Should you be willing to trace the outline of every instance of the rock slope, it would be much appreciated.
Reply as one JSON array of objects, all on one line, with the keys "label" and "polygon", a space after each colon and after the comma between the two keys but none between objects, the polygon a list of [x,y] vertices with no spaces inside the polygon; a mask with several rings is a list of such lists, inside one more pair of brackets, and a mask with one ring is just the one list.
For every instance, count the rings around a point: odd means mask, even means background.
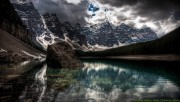
[{"label": "rock slope", "polygon": [[23,24],[20,18],[9,1],[10,0],[1,0],[0,7],[0,28],[6,31],[19,39],[20,39],[25,42],[29,44],[31,44],[31,35]]},{"label": "rock slope", "polygon": [[25,43],[13,36],[7,32],[1,29],[0,30],[0,63],[17,63],[23,61],[34,59],[42,59],[40,58],[44,57],[43,53],[37,50]]},{"label": "rock slope", "polygon": [[31,42],[32,40],[32,34],[28,32],[28,31],[24,25],[23,24],[20,18],[9,1],[10,0],[2,0],[0,4],[0,15],[1,13],[0,20],[0,62],[1,64],[6,63],[15,63],[27,60],[33,59],[37,59],[42,58],[43,54],[42,56],[43,53],[39,51],[32,47],[35,47],[33,43]]}]

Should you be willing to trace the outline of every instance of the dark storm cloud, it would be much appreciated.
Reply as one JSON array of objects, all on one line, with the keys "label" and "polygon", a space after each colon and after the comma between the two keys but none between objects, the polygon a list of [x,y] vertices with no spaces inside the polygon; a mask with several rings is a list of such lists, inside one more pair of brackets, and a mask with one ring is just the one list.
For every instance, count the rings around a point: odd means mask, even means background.
[{"label": "dark storm cloud", "polygon": [[160,20],[165,19],[171,15],[176,14],[176,11],[178,11],[180,7],[179,7],[180,5],[179,0],[99,0],[100,2],[104,4],[108,4],[112,6],[121,7],[127,5],[133,7],[133,9],[135,9],[137,15],[139,15],[143,17],[147,17],[151,19],[157,19],[155,20],[162,19]]},{"label": "dark storm cloud", "polygon": [[82,1],[81,3],[77,4],[78,5],[71,3],[66,2],[68,1],[62,0],[41,0],[37,3],[34,3],[36,7],[40,13],[41,14],[43,14],[47,12],[52,13],[56,13],[60,21],[61,22],[65,22],[67,21],[73,24],[80,23],[81,25],[85,25],[86,24],[85,17],[89,17],[86,12],[88,7],[88,2],[86,1]]},{"label": "dark storm cloud", "polygon": [[11,3],[16,3],[18,1],[16,0],[10,0]]},{"label": "dark storm cloud", "polygon": [[[165,33],[166,33],[180,26],[180,7],[179,0],[30,0],[28,1],[33,1],[36,8],[39,12],[42,15],[47,12],[52,13],[56,13],[60,21],[61,22],[65,22],[67,21],[74,25],[74,24],[79,23],[84,26],[87,25],[91,25],[104,22],[108,17],[109,21],[115,25],[118,25],[122,23],[125,23],[132,27],[142,28],[145,27],[151,27],[155,32],[161,36]],[[15,0],[10,0],[13,1],[17,1]]]},{"label": "dark storm cloud", "polygon": [[129,5],[133,5],[137,4],[138,0],[99,0],[100,2],[105,4],[109,4],[113,6],[117,6],[120,7],[118,6]]},{"label": "dark storm cloud", "polygon": [[180,20],[180,10],[179,10],[175,12],[174,16],[176,20]]}]

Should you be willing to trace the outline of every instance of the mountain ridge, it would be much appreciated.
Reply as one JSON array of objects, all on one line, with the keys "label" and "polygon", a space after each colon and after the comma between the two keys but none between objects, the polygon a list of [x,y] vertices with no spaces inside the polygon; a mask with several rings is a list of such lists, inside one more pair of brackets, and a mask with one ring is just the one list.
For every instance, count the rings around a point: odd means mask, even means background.
[{"label": "mountain ridge", "polygon": [[76,51],[76,53],[78,56],[82,56],[99,57],[115,56],[132,55],[144,55],[161,54],[180,54],[180,46],[179,48],[177,44],[179,44],[180,42],[180,27],[162,37],[153,41],[138,43],[126,46],[116,48],[112,49],[110,49],[102,51],[98,51],[94,52],[92,51],[86,52],[80,51]]},{"label": "mountain ridge", "polygon": [[[65,22],[61,23],[56,15],[57,14],[49,13],[45,13],[44,15],[40,15],[34,7],[33,3],[28,2],[28,3],[17,4],[13,4],[15,9],[21,17],[25,25],[29,28],[30,32],[34,33],[33,40],[33,42],[39,43],[40,45],[45,46],[42,48],[46,49],[48,44],[52,44],[59,41],[68,39],[68,42],[72,43],[71,46],[72,44],[75,49],[82,49],[85,47],[86,50],[101,50],[101,48],[105,49],[117,47],[131,44],[139,42],[143,42],[151,40],[154,40],[158,38],[156,34],[151,30],[145,29],[141,30],[137,30],[126,25],[120,24],[122,25],[115,27],[117,28],[113,28],[109,22],[107,21],[101,24],[92,25],[91,27],[81,27],[81,25],[77,23],[76,25],[72,25],[68,22]],[[125,26],[129,27],[129,28],[125,30],[121,30],[126,28],[127,27],[123,28]],[[118,28],[122,28],[123,29],[118,29]],[[131,29],[131,31],[127,30]],[[78,46],[80,47],[75,47]]]},{"label": "mountain ridge", "polygon": [[87,39],[88,39],[88,43],[91,45],[95,45],[97,44],[101,46],[113,47],[116,46],[116,47],[120,46],[127,45],[140,42],[144,42],[154,40],[158,38],[157,34],[150,29],[151,28],[135,29],[123,23],[122,24],[118,26],[112,27],[109,22],[108,23],[107,21],[103,23],[98,25],[98,24],[88,27],[90,28],[86,27],[82,28],[82,34],[86,35]]}]

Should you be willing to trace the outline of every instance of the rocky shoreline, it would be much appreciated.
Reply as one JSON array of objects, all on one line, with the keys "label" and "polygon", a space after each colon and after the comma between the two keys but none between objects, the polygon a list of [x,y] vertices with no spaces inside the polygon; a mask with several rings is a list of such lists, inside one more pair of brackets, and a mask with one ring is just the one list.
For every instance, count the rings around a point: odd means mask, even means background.
[{"label": "rocky shoreline", "polygon": [[28,60],[32,59],[28,56],[26,56],[19,53],[15,53],[12,51],[8,51],[4,52],[5,51],[1,52],[0,53],[0,62],[1,64],[10,63],[16,63]]}]

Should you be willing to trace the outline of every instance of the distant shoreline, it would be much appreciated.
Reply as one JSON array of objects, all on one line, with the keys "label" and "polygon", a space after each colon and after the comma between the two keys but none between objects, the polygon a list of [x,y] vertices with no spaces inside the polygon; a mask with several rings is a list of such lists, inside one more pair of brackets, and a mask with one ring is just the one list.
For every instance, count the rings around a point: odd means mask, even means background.
[{"label": "distant shoreline", "polygon": [[92,58],[99,59],[114,59],[127,60],[142,61],[140,60],[147,61],[180,61],[180,55],[170,54],[165,54],[161,55],[127,55],[117,56],[113,56],[99,57],[78,57],[84,59],[85,59],[89,58],[87,59],[91,58],[90,59]]}]

